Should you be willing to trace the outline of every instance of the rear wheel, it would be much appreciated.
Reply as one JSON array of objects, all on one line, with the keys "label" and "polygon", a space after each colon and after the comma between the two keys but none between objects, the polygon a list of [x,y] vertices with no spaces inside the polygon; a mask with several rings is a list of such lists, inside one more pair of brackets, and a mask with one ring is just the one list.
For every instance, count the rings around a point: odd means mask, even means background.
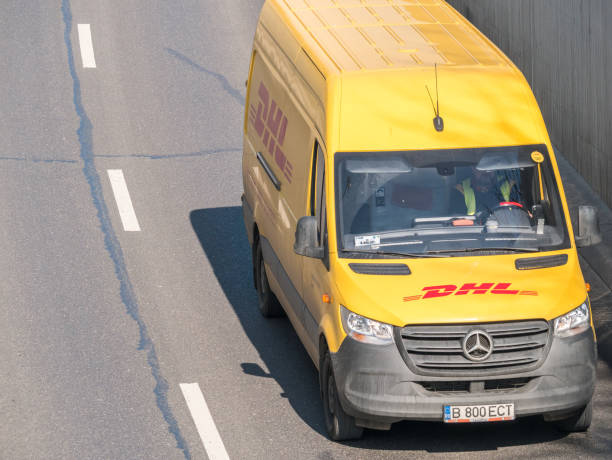
[{"label": "rear wheel", "polygon": [[256,277],[256,285],[258,297],[258,304],[261,314],[265,317],[275,317],[282,316],[284,312],[277,298],[271,290],[268,282],[262,250],[259,240],[257,243],[255,263]]},{"label": "rear wheel", "polygon": [[558,429],[565,432],[583,432],[588,430],[591,424],[592,420],[592,399],[586,406],[573,416],[566,419],[555,422]]},{"label": "rear wheel", "polygon": [[329,351],[326,351],[323,357],[322,362],[320,367],[323,404],[326,428],[328,435],[332,440],[337,441],[353,440],[360,439],[363,435],[363,428],[357,426],[353,417],[345,413],[339,401],[338,394]]}]

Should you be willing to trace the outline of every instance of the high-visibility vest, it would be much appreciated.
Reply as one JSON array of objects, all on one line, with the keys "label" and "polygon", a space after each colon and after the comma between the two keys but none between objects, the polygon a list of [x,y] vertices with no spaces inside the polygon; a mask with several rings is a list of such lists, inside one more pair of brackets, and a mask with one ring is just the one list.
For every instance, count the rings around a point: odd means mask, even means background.
[{"label": "high-visibility vest", "polygon": [[[475,193],[471,185],[471,179],[467,177],[462,183],[465,202],[467,209],[467,215],[474,215],[476,212],[476,200]],[[506,179],[500,186],[499,184],[500,191],[505,201],[510,201],[511,185]]]}]

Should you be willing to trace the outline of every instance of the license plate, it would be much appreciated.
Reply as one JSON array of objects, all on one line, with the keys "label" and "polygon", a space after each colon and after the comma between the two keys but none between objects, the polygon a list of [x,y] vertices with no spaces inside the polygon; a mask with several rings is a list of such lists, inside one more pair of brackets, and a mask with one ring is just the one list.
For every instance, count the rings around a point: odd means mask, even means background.
[{"label": "license plate", "polygon": [[509,421],[514,419],[514,403],[504,403],[502,404],[474,405],[451,406],[447,405],[444,406],[444,423],[464,423],[487,422]]}]

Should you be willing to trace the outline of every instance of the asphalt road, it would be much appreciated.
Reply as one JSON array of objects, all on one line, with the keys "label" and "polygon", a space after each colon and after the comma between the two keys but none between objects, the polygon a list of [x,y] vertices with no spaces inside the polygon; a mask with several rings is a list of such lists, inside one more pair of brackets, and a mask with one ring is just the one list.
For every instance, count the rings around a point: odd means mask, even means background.
[{"label": "asphalt road", "polygon": [[[244,95],[250,48],[261,0],[196,0],[166,1],[4,0],[0,18],[0,459],[126,458],[207,458],[206,452],[180,385],[198,383],[225,449],[232,459],[468,457],[607,457],[612,450],[612,373],[607,362],[600,361],[593,427],[587,434],[563,435],[537,418],[501,425],[455,426],[401,422],[389,432],[369,431],[361,442],[332,444],[325,436],[315,369],[286,319],[265,320],[259,316],[251,276],[251,261],[239,205],[242,185],[240,168]],[[107,170],[122,170],[140,230],[125,232]],[[96,67],[84,69],[77,24],[90,24]]]}]

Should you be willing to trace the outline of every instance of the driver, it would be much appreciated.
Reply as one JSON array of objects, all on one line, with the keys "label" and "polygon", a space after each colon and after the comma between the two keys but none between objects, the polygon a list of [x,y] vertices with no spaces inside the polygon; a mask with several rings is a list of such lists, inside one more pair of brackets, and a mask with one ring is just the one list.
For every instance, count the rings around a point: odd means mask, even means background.
[{"label": "driver", "polygon": [[474,167],[470,178],[463,180],[461,184],[457,184],[455,188],[462,194],[466,208],[466,214],[471,216],[484,211],[491,213],[493,209],[497,207],[502,203],[514,204],[523,207],[519,202],[518,194],[514,182],[498,176],[494,171],[479,170]]}]

